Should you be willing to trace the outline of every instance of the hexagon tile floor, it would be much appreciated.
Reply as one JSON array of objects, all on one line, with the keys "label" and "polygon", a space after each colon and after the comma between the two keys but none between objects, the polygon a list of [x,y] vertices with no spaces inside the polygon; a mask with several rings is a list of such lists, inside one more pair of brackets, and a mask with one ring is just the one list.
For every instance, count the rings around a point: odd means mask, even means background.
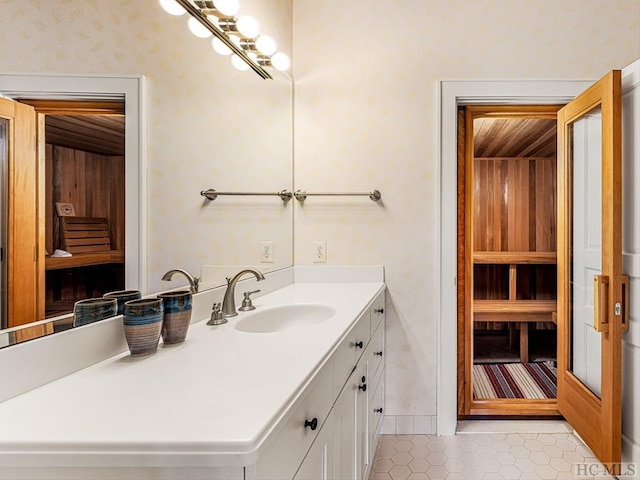
[{"label": "hexagon tile floor", "polygon": [[369,479],[374,480],[552,480],[577,479],[612,479],[586,446],[574,434],[562,433],[520,433],[482,434],[478,433],[439,437],[434,435],[384,435],[380,437]]}]

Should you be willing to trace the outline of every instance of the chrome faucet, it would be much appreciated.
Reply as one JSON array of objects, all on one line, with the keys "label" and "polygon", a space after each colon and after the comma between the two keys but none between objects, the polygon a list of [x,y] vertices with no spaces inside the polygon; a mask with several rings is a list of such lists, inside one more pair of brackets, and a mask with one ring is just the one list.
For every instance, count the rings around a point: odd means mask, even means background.
[{"label": "chrome faucet", "polygon": [[237,283],[244,274],[250,273],[254,275],[258,281],[264,280],[265,278],[261,272],[253,269],[245,269],[236,274],[233,278],[226,277],[228,285],[223,299],[222,310],[224,317],[230,317],[238,315],[235,304],[235,287]]},{"label": "chrome faucet", "polygon": [[168,271],[163,275],[162,280],[165,281],[170,281],[175,273],[179,273],[185,276],[189,282],[190,286],[190,291],[193,293],[198,293],[200,278],[192,276],[191,274],[186,271],[182,269],[173,269]]}]

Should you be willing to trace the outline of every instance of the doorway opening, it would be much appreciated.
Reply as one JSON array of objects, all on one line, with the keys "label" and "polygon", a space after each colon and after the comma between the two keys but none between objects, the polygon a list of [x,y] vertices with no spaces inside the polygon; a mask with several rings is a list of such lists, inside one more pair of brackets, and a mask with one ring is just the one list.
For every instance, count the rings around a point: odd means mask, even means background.
[{"label": "doorway opening", "polygon": [[459,107],[458,117],[458,417],[519,415],[534,416],[557,416],[557,356],[556,303],[557,295],[556,212],[556,113],[561,106],[551,105],[501,106],[495,105]]},{"label": "doorway opening", "polygon": [[125,289],[125,108],[123,101],[20,100],[34,108],[38,119],[38,149],[41,169],[38,173],[39,194],[43,197],[39,202],[42,230],[40,234],[44,248],[44,262],[40,269],[40,281],[44,283],[38,302],[42,318],[51,318],[73,312],[75,301],[100,296],[109,291]]}]

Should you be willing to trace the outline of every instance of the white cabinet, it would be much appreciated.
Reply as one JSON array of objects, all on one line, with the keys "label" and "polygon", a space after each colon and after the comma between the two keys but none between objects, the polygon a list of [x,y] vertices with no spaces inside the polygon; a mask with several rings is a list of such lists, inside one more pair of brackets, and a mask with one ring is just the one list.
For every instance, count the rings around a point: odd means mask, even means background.
[{"label": "white cabinet", "polygon": [[[383,379],[384,351],[384,317],[378,318],[373,326],[375,331],[358,362],[337,399],[333,409],[333,453],[334,479],[339,480],[367,480],[380,430],[384,397]],[[384,293],[374,299],[373,304],[384,304]]]},{"label": "white cabinet", "polygon": [[383,379],[384,363],[384,292],[381,292],[367,307],[310,384],[301,398],[292,408],[292,413],[285,415],[282,424],[260,451],[260,456],[255,471],[247,470],[248,477],[260,480],[290,479],[301,480],[367,480],[380,429],[384,397]]}]

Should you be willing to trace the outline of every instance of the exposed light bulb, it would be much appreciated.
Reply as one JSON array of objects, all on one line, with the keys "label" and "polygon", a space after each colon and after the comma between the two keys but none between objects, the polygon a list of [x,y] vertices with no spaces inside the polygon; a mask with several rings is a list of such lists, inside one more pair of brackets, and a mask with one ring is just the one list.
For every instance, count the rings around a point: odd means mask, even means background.
[{"label": "exposed light bulb", "polygon": [[248,70],[250,67],[242,58],[235,54],[231,56],[231,62],[232,64],[237,70],[244,71]]},{"label": "exposed light bulb", "polygon": [[225,16],[232,17],[238,12],[239,8],[239,0],[214,0],[214,5],[217,10],[221,14]]},{"label": "exposed light bulb", "polygon": [[258,36],[259,32],[259,23],[252,17],[246,15],[241,17],[237,20],[236,25],[238,32],[243,36],[247,38],[254,38]]},{"label": "exposed light bulb", "polygon": [[255,44],[257,50],[261,53],[265,55],[269,56],[273,55],[276,51],[276,44],[275,40],[271,37],[267,35],[261,35],[256,39]]},{"label": "exposed light bulb", "polygon": [[188,21],[188,27],[191,32],[197,37],[202,38],[206,38],[211,37],[212,33],[194,17],[190,17]]},{"label": "exposed light bulb", "polygon": [[217,37],[212,38],[212,46],[213,48],[218,54],[223,55],[230,55],[233,51]]},{"label": "exposed light bulb", "polygon": [[271,63],[273,67],[277,70],[282,71],[287,71],[290,66],[290,60],[288,56],[281,52],[279,52],[274,54],[271,58]]},{"label": "exposed light bulb", "polygon": [[159,3],[163,10],[171,15],[178,16],[183,15],[187,11],[174,0],[159,0]]}]

